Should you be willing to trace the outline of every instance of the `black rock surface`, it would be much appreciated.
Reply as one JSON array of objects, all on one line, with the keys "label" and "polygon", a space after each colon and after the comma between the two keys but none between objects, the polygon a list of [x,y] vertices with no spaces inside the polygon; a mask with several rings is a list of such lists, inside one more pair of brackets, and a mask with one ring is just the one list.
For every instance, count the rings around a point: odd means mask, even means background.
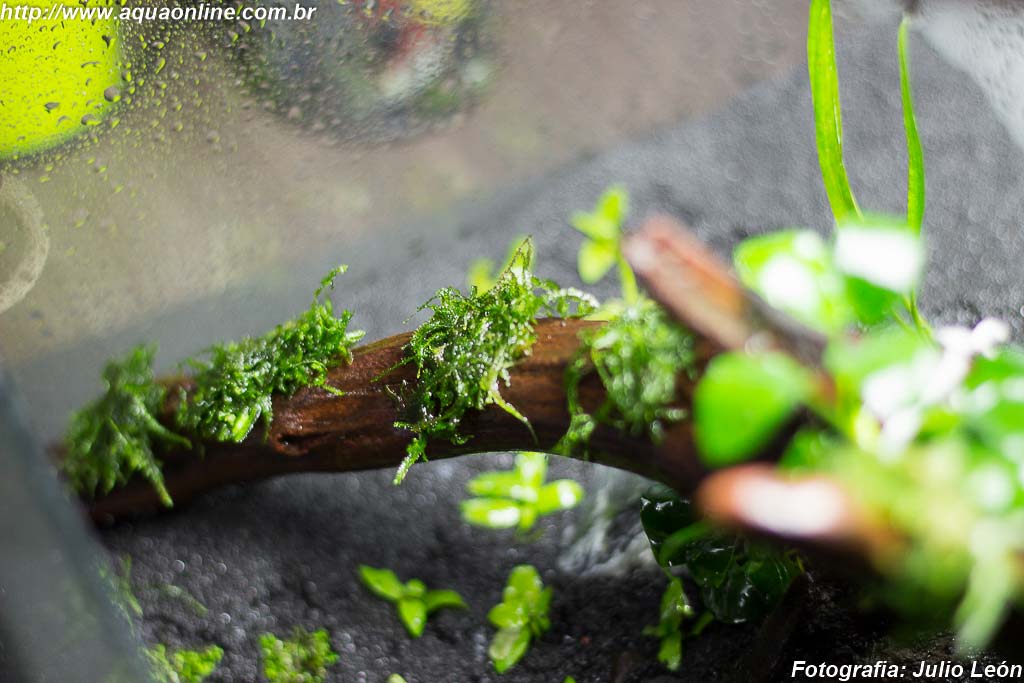
[{"label": "black rock surface", "polygon": [[[657,644],[640,633],[655,618],[663,581],[651,569],[587,579],[556,572],[573,512],[546,523],[539,541],[462,526],[457,507],[465,480],[476,470],[510,463],[506,455],[416,466],[402,488],[391,487],[391,472],[300,476],[219,492],[171,514],[106,530],[102,538],[112,552],[133,557],[133,581],[145,609],[145,639],[175,647],[218,643],[227,653],[212,681],[259,681],[256,640],[262,632],[285,633],[296,625],[328,628],[341,658],[328,680],[382,682],[394,671],[413,683],[495,681],[485,650],[492,631],[485,618],[513,564],[533,562],[555,588],[552,629],[502,681],[559,683],[570,674],[580,683],[604,681],[706,681],[727,679],[752,644],[755,628],[715,626],[687,647],[681,672],[670,675],[653,660]],[[621,181],[631,192],[634,219],[656,209],[682,217],[723,256],[742,237],[788,226],[809,226],[826,233],[830,225],[814,149],[810,96],[803,70],[760,86],[709,118],[661,131],[470,207],[449,222],[395,232],[342,254],[312,256],[307,273],[340,259],[353,266],[334,299],[358,312],[357,322],[374,338],[400,331],[404,317],[438,286],[461,282],[468,262],[481,255],[500,257],[513,235],[528,231],[537,238],[540,273],[573,283],[577,237],[565,224],[572,210],[590,206],[606,185]],[[925,312],[940,322],[971,324],[987,314],[1005,318],[1021,337],[1024,284],[1019,265],[1024,249],[1024,160],[975,87],[916,39],[913,43],[913,76],[928,167],[929,204],[925,223],[931,261],[922,297]],[[900,212],[905,200],[905,158],[896,66],[895,26],[858,28],[838,36],[845,112],[848,166],[860,203],[868,210]],[[298,277],[295,282],[267,282],[263,291],[235,293],[154,320],[143,336],[162,339],[165,359],[181,356],[222,335],[225,310],[252,331],[277,320],[268,311],[296,310],[308,296],[309,283]],[[390,567],[406,578],[416,576],[433,586],[458,588],[471,606],[467,612],[447,611],[429,622],[422,640],[407,638],[392,608],[366,593],[354,577],[358,563]],[[796,636],[796,651],[840,662],[872,657],[884,626],[857,623],[828,590],[815,590],[812,614]],[[83,358],[106,356],[111,348],[98,340],[93,346],[46,359],[20,373],[38,388]],[[157,587],[166,583],[185,588],[209,609],[204,616]],[[553,472],[594,482],[593,470],[577,464],[554,462]],[[70,397],[50,403],[57,414]],[[30,396],[36,405],[45,404],[42,392]]]}]

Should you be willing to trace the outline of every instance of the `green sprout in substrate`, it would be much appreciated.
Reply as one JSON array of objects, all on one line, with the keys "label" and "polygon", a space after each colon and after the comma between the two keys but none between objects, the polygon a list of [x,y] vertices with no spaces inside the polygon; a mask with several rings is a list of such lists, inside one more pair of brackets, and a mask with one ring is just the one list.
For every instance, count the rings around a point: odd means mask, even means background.
[{"label": "green sprout in substrate", "polygon": [[458,593],[452,590],[429,590],[421,580],[412,579],[404,583],[390,570],[360,565],[359,570],[361,580],[370,591],[379,597],[396,605],[400,619],[411,636],[417,638],[422,635],[429,615],[442,608],[466,608],[466,604]]},{"label": "green sprout in substrate", "polygon": [[200,683],[213,673],[223,656],[223,650],[216,646],[210,646],[202,650],[179,650],[169,654],[164,644],[146,650],[147,656],[154,679],[159,683]]},{"label": "green sprout in substrate", "polygon": [[407,346],[407,361],[417,367],[417,382],[408,395],[401,397],[410,415],[409,420],[397,422],[395,426],[415,432],[406,456],[394,478],[399,484],[414,463],[425,458],[428,439],[443,438],[457,445],[465,443],[471,437],[460,432],[461,417],[469,410],[480,410],[495,404],[529,427],[528,419],[501,397],[500,386],[509,382],[511,366],[529,353],[536,339],[535,324],[540,315],[564,317],[587,315],[596,304],[594,298],[574,290],[560,288],[552,282],[535,277],[529,269],[533,259],[533,243],[527,239],[519,248],[492,289],[467,295],[454,288],[443,288],[423,307],[432,310],[432,316],[414,332]]},{"label": "green sprout in substrate", "polygon": [[74,490],[88,495],[105,494],[116,486],[125,484],[136,475],[141,475],[153,484],[165,505],[172,505],[155,450],[160,445],[188,448],[190,441],[164,427],[157,418],[166,394],[166,388],[154,380],[152,365],[155,347],[139,345],[122,358],[108,363],[103,373],[105,388],[103,395],[72,415],[65,441],[66,453],[61,467]]},{"label": "green sprout in substrate", "polygon": [[473,525],[496,529],[517,527],[521,531],[531,530],[539,517],[575,507],[583,497],[584,491],[578,482],[568,479],[546,482],[547,468],[547,457],[544,453],[522,452],[516,455],[515,468],[510,471],[494,471],[481,473],[468,482],[467,490],[476,497],[462,501],[460,505],[463,519]]},{"label": "green sprout in substrate", "polygon": [[705,626],[713,620],[713,615],[706,611],[689,629],[684,629],[684,621],[694,619],[695,613],[686,596],[681,579],[671,577],[661,599],[658,624],[644,628],[645,635],[659,638],[660,642],[658,654],[659,661],[672,671],[678,670],[682,659],[682,644],[685,636],[698,636]]},{"label": "green sprout in substrate", "polygon": [[532,640],[541,636],[550,628],[549,611],[552,594],[551,588],[545,588],[537,570],[529,565],[518,565],[512,571],[503,592],[503,601],[489,611],[488,619],[498,630],[491,642],[488,652],[496,671],[501,674],[518,662],[526,653]]},{"label": "green sprout in substrate", "polygon": [[[676,405],[679,398],[678,383],[681,375],[694,375],[696,368],[692,334],[668,318],[662,308],[649,299],[641,298],[599,328],[582,332],[580,350],[566,372],[568,405],[571,418],[569,429],[559,444],[559,452],[570,454],[580,448],[585,449],[593,430],[602,423],[632,436],[649,438],[657,443],[662,440],[667,425],[685,418],[686,411]],[[598,374],[606,391],[606,399],[593,414],[586,412],[579,400],[579,386],[589,373]]]},{"label": "green sprout in substrate", "polygon": [[289,638],[281,639],[270,633],[262,635],[260,639],[264,675],[269,683],[324,683],[327,676],[327,669],[338,660],[338,656],[331,648],[329,635],[324,628],[311,632],[296,626]]},{"label": "green sprout in substrate", "polygon": [[282,325],[263,336],[212,347],[207,352],[207,360],[193,359],[187,363],[195,370],[194,388],[181,404],[178,420],[181,426],[205,437],[220,441],[241,442],[260,418],[268,426],[272,418],[272,395],[277,394],[289,396],[306,386],[320,387],[337,394],[341,393],[326,384],[327,371],[340,364],[351,362],[351,349],[365,334],[361,331],[348,331],[352,312],[347,310],[335,317],[331,301],[320,299],[322,292],[333,285],[335,278],[347,269],[344,265],[328,273],[316,291],[309,309],[297,318]]}]

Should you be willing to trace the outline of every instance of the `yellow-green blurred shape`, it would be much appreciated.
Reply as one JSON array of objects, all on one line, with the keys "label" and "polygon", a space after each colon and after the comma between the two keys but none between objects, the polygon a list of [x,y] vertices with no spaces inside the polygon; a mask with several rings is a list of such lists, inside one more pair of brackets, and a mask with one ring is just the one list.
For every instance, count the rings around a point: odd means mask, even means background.
[{"label": "yellow-green blurred shape", "polygon": [[[100,121],[117,95],[121,47],[117,15],[118,8],[114,5],[112,18],[100,20],[70,19],[36,20],[0,18],[0,159],[15,159],[25,154],[39,152],[65,141]],[[38,0],[30,6],[42,8],[44,15],[55,5],[73,6],[80,4],[74,0]],[[111,0],[84,2],[83,7],[111,7]]]},{"label": "yellow-green blurred shape", "polygon": [[449,26],[467,17],[473,8],[473,0],[411,0],[410,5],[414,19],[425,24],[439,26]]}]

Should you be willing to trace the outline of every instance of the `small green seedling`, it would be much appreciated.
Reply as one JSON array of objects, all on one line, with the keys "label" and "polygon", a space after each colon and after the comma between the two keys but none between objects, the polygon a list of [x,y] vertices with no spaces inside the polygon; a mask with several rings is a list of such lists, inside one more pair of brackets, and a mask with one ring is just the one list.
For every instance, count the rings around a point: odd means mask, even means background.
[{"label": "small green seedling", "polygon": [[324,628],[311,632],[297,626],[293,631],[291,637],[283,640],[270,633],[260,636],[260,647],[262,654],[264,675],[269,683],[324,683],[327,675],[327,668],[337,662],[338,656],[331,648],[329,635]]},{"label": "small green seedling", "polygon": [[153,678],[159,683],[202,683],[216,668],[223,656],[223,650],[219,647],[214,645],[201,650],[179,650],[169,655],[165,645],[158,645],[146,650]]},{"label": "small green seedling", "polygon": [[628,192],[621,186],[614,186],[607,189],[590,212],[578,211],[571,218],[571,225],[586,236],[578,255],[578,268],[581,279],[588,284],[595,283],[604,277],[614,265],[618,267],[622,290],[622,297],[628,305],[638,300],[639,292],[635,276],[622,253],[623,226],[628,210]]},{"label": "small green seedling", "polygon": [[682,640],[688,635],[697,636],[714,618],[710,612],[705,612],[690,629],[683,629],[683,621],[694,618],[695,612],[687,599],[681,580],[677,578],[671,578],[661,599],[659,621],[657,625],[648,626],[644,630],[645,635],[656,637],[660,639],[658,658],[669,670],[676,671],[680,666],[682,654]]},{"label": "small green seedling", "polygon": [[466,604],[458,593],[452,590],[428,590],[423,582],[417,579],[412,579],[403,584],[392,570],[374,568],[362,564],[359,569],[361,579],[368,589],[380,598],[396,604],[400,619],[412,637],[417,638],[422,635],[429,615],[442,608],[466,608]]},{"label": "small green seedling", "polygon": [[549,611],[552,594],[551,588],[545,588],[537,570],[529,565],[519,565],[512,570],[503,593],[503,601],[490,610],[489,621],[499,629],[491,642],[488,652],[496,671],[501,674],[518,662],[526,653],[532,639],[540,637],[550,628]]},{"label": "small green seedling", "polygon": [[494,471],[482,473],[469,481],[467,487],[469,492],[478,497],[467,499],[461,503],[462,518],[470,524],[495,529],[502,529],[516,527],[521,531],[531,530],[539,517],[575,507],[584,496],[583,488],[576,481],[565,479],[545,483],[547,468],[547,456],[541,453],[523,452],[516,456],[515,468],[510,471]]}]

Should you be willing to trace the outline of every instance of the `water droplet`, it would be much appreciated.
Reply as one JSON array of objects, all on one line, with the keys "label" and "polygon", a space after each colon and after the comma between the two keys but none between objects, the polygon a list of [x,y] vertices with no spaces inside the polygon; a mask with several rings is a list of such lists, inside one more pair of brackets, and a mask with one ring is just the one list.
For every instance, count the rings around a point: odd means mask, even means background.
[{"label": "water droplet", "polygon": [[91,126],[95,126],[100,124],[100,119],[92,113],[82,116],[81,121],[81,125]]},{"label": "water droplet", "polygon": [[60,106],[60,102],[51,102],[53,101],[43,104],[47,112],[51,112],[56,109]]},{"label": "water droplet", "polygon": [[120,89],[116,86],[110,86],[104,90],[103,95],[105,99],[109,102],[118,102],[121,98],[121,93]]}]

